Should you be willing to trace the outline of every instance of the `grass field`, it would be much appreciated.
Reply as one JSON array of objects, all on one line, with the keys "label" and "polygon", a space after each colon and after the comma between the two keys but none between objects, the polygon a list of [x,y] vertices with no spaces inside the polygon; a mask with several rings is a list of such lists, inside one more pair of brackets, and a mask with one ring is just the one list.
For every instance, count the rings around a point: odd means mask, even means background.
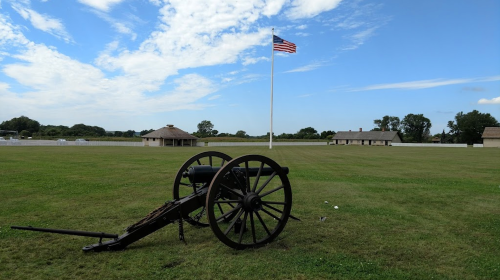
[{"label": "grass field", "polygon": [[[222,244],[208,228],[199,229],[185,225],[186,245],[178,240],[177,225],[170,225],[118,252],[83,253],[81,247],[98,242],[95,238],[11,230],[11,225],[102,231],[121,234],[127,226],[137,221],[172,197],[171,190],[175,174],[184,161],[208,148],[87,147],[0,147],[0,279],[500,279],[500,148],[411,148],[403,147],[302,146],[298,147],[223,147],[215,149],[234,157],[246,154],[263,154],[290,168],[289,178],[293,189],[293,215],[302,218],[301,222],[290,220],[278,239],[264,248],[236,251]],[[321,216],[327,217],[323,223],[318,220]]]}]

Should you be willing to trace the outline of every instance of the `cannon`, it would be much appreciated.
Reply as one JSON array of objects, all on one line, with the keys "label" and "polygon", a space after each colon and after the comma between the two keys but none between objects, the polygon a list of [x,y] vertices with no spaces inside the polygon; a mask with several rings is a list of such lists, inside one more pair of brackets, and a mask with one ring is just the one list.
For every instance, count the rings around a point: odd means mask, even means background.
[{"label": "cannon", "polygon": [[[173,200],[167,202],[151,212],[142,219],[126,228],[122,235],[108,233],[18,226],[12,226],[11,229],[38,231],[100,238],[97,243],[83,247],[84,252],[92,251],[96,252],[122,250],[132,243],[139,240],[171,223],[179,223],[179,239],[185,242],[183,227],[183,221],[199,228],[210,227],[217,238],[226,245],[237,250],[260,247],[273,241],[283,230],[289,218],[301,220],[290,214],[292,206],[292,195],[291,186],[287,176],[289,168],[280,166],[272,159],[259,155],[245,155],[233,159],[224,153],[213,151],[207,151],[196,155],[186,161],[180,168],[175,177],[173,187]],[[103,241],[103,237],[111,240]]]}]

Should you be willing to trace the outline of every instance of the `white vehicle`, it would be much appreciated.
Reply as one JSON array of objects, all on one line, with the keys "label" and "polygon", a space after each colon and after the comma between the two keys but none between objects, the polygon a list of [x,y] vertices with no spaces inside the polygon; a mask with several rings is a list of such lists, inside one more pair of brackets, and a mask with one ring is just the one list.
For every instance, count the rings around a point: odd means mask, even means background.
[{"label": "white vehicle", "polygon": [[57,142],[57,145],[67,145],[66,139],[59,139],[55,142]]},{"label": "white vehicle", "polygon": [[9,141],[11,146],[12,145],[21,145],[21,141],[20,143],[19,139],[11,139]]},{"label": "white vehicle", "polygon": [[75,142],[76,145],[88,145],[88,141],[84,139],[76,139]]}]

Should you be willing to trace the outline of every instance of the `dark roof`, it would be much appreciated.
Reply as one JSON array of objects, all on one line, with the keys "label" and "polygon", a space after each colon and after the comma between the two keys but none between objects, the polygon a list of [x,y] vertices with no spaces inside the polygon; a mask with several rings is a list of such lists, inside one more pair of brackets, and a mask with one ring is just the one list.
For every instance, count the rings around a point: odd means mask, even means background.
[{"label": "dark roof", "polygon": [[163,127],[157,130],[142,136],[142,138],[153,138],[172,139],[191,139],[195,140],[198,139],[198,138],[180,129],[175,127],[172,125],[168,125],[165,127]]},{"label": "dark roof", "polygon": [[357,131],[353,132],[347,131],[339,131],[332,139],[345,140],[384,140],[392,141],[396,136],[399,137],[397,131],[371,131],[361,132]]},{"label": "dark roof", "polygon": [[484,131],[482,135],[482,138],[500,138],[500,127],[485,127]]}]

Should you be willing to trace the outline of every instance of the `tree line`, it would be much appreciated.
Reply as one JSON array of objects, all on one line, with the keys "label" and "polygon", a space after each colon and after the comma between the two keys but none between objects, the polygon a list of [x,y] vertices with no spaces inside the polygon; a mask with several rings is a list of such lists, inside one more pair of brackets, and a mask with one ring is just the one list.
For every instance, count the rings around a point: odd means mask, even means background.
[{"label": "tree line", "polygon": [[430,129],[432,126],[431,121],[422,114],[408,114],[401,120],[396,116],[389,116],[387,115],[380,119],[374,119],[374,125],[376,126],[373,130],[378,131],[382,130],[391,131],[398,131],[403,137],[403,142],[414,142],[419,143],[431,141],[431,137],[438,138],[441,143],[466,143],[469,145],[476,143],[482,143],[482,134],[485,127],[499,127],[500,125],[496,119],[488,113],[480,113],[477,109],[468,113],[458,112],[453,120],[448,121],[447,127],[450,129],[447,134],[444,129],[442,133],[431,136]]},{"label": "tree line", "polygon": [[[419,143],[431,141],[432,137],[439,138],[441,143],[466,143],[470,145],[477,143],[482,143],[481,135],[485,127],[500,127],[499,122],[488,113],[484,113],[474,110],[468,113],[458,112],[453,120],[447,121],[449,130],[446,134],[444,128],[441,134],[430,135],[431,121],[422,114],[408,114],[401,121],[400,117],[387,115],[373,121],[375,127],[371,131],[398,131],[404,142],[414,142]],[[0,131],[18,131],[20,137],[37,137],[41,136],[56,137],[134,137],[138,134],[142,136],[154,131],[154,129],[144,130],[137,134],[134,130],[106,132],[104,128],[96,126],[90,126],[83,124],[76,124],[71,127],[60,125],[40,125],[40,123],[25,116],[1,122]],[[197,126],[198,130],[191,134],[199,138],[218,137],[257,138],[269,139],[269,134],[258,136],[250,136],[243,130],[238,130],[235,134],[218,132],[210,120],[203,120]],[[331,130],[319,132],[312,127],[305,127],[294,133],[283,133],[279,135],[273,135],[273,139],[331,139],[337,133]],[[3,133],[7,136],[9,132]]]},{"label": "tree line", "polygon": [[[219,131],[215,129],[211,121],[207,120],[202,120],[197,126],[198,130],[191,134],[199,138],[216,137],[227,137],[250,138],[258,138],[269,139],[269,134],[260,136],[249,136],[246,132],[242,130],[238,130],[235,134],[227,133],[219,133]],[[273,139],[331,139],[335,134],[335,132],[330,130],[328,131],[324,131],[320,133],[312,127],[308,127],[306,128],[300,129],[297,133],[293,134],[282,133],[282,134],[275,136],[273,134]]]},{"label": "tree line", "polygon": [[[47,136],[50,137],[67,137],[65,136],[74,137],[135,137],[137,133],[133,130],[108,132],[104,128],[97,126],[91,126],[83,124],[76,124],[71,127],[60,125],[42,125],[37,121],[25,116],[21,116],[7,121],[3,121],[0,125],[0,130],[9,131],[17,131],[22,138]],[[149,130],[144,130],[139,133],[142,136],[155,130],[151,129]],[[5,135],[14,134],[11,132],[6,132]]]}]

